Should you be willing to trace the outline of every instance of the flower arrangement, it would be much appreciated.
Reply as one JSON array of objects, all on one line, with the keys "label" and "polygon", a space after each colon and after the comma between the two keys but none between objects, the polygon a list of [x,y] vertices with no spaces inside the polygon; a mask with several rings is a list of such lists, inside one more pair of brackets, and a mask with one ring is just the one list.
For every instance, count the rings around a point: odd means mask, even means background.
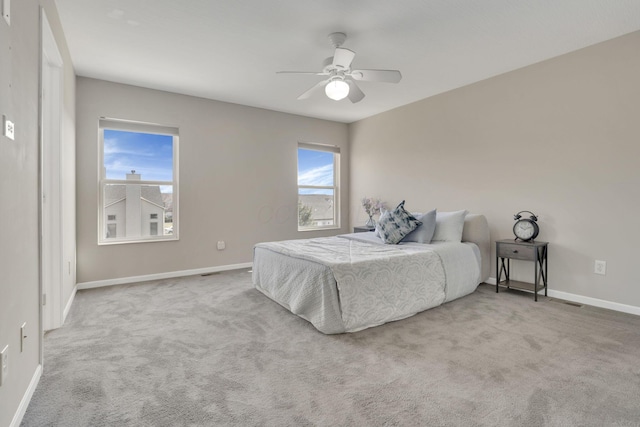
[{"label": "flower arrangement", "polygon": [[362,205],[364,208],[366,213],[370,216],[372,216],[380,211],[380,209],[385,208],[386,204],[380,200],[375,198],[362,198]]},{"label": "flower arrangement", "polygon": [[361,200],[363,208],[369,217],[369,219],[366,224],[366,225],[371,227],[375,226],[375,221],[373,220],[373,216],[381,211],[381,209],[386,209],[386,203],[376,198],[370,198],[366,197]]}]

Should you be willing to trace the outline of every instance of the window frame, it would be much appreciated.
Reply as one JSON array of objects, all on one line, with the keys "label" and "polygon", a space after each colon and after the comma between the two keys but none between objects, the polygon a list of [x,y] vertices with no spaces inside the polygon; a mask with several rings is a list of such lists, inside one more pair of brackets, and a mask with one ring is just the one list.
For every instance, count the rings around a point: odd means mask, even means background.
[{"label": "window frame", "polygon": [[[298,142],[296,152],[296,181],[299,180],[299,164],[300,160],[299,153],[300,149],[333,153],[333,186],[325,186],[301,185],[297,182],[297,190],[296,221],[298,231],[311,231],[341,229],[340,189],[340,148],[339,146],[314,143]],[[333,190],[334,203],[333,208],[334,225],[309,226],[300,226],[299,221],[299,216],[298,207],[300,199],[300,189]]]},{"label": "window frame", "polygon": [[[100,117],[98,121],[98,177],[97,181],[98,199],[97,212],[98,216],[97,239],[98,245],[105,245],[175,241],[179,240],[178,226],[179,206],[179,128],[152,123],[110,118]],[[121,179],[107,179],[104,164],[104,130],[111,130],[172,136],[172,153],[173,157],[172,168],[172,181],[143,180],[135,181],[136,185],[172,185],[172,217],[173,233],[154,236],[144,236],[112,238],[107,238],[106,233],[108,222],[105,212],[104,199],[106,185],[131,184],[131,180]],[[162,227],[157,227],[164,232],[164,218],[162,218]]]}]

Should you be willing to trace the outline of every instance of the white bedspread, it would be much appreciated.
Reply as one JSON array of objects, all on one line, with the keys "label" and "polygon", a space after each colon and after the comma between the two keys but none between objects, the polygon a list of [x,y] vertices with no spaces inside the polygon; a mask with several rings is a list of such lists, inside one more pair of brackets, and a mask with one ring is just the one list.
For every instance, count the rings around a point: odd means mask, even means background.
[{"label": "white bedspread", "polygon": [[[258,289],[293,312],[308,320],[324,333],[353,332],[409,316],[472,292],[480,281],[479,250],[475,244],[445,243],[429,245],[413,243],[394,245],[384,245],[370,233],[358,233],[335,237],[308,239],[256,244],[254,260],[254,283]],[[292,274],[270,271],[278,268],[295,271],[295,280],[289,280]],[[321,274],[322,268],[317,265],[325,266],[332,274]],[[287,260],[268,253],[286,255]],[[318,280],[319,275],[324,277],[320,286]],[[268,263],[264,258],[273,258]],[[332,286],[337,289],[327,289]]]}]

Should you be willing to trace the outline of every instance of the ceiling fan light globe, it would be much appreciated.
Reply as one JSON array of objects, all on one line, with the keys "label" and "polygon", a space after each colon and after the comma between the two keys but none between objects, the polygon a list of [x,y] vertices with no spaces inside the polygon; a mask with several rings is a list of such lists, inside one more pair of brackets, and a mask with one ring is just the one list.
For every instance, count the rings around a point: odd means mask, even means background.
[{"label": "ceiling fan light globe", "polygon": [[330,99],[338,101],[343,99],[348,96],[349,92],[349,85],[345,81],[341,80],[335,80],[329,82],[325,87],[325,93]]}]

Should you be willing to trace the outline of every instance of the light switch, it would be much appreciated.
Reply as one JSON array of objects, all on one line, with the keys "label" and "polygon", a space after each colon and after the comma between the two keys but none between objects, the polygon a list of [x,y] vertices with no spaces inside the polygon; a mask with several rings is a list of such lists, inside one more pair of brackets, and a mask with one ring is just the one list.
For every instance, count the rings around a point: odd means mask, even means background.
[{"label": "light switch", "polygon": [[15,128],[14,123],[11,121],[5,116],[3,116],[3,135],[12,140],[14,140],[14,136]]},{"label": "light switch", "polygon": [[9,26],[10,24],[10,0],[2,0],[2,15]]}]

